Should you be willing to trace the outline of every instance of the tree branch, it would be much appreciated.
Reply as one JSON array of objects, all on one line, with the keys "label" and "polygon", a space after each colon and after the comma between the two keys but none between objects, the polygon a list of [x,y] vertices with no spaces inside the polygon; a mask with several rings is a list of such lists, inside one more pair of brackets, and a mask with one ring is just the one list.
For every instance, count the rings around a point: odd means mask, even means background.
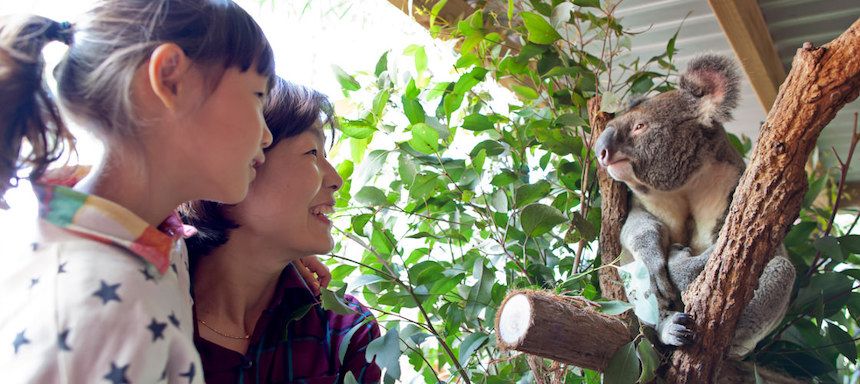
[{"label": "tree branch", "polygon": [[698,336],[697,343],[675,352],[667,378],[670,383],[709,383],[719,377],[720,364],[729,346],[742,310],[751,299],[761,273],[781,242],[790,224],[797,217],[807,185],[804,165],[822,129],[845,104],[857,98],[860,88],[860,20],[857,20],[849,29],[833,41],[818,49],[807,43],[796,54],[787,80],[781,87],[775,103],[764,124],[751,161],[737,188],[728,214],[713,253],[704,270],[684,296],[687,312],[695,319]]}]

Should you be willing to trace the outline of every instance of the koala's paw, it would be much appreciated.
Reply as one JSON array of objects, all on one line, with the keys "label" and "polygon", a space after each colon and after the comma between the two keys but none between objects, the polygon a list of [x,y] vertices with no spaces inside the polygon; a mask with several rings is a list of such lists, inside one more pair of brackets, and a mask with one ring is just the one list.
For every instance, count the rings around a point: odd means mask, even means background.
[{"label": "koala's paw", "polygon": [[691,344],[695,338],[695,334],[692,329],[693,321],[692,317],[685,313],[676,312],[669,317],[663,320],[660,329],[660,340],[664,345],[682,346]]}]

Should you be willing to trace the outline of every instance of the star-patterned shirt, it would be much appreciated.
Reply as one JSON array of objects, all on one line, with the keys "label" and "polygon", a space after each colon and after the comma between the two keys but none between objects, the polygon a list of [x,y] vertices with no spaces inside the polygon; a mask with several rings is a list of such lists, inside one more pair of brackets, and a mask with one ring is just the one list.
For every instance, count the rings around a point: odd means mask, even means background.
[{"label": "star-patterned shirt", "polygon": [[43,185],[34,186],[40,201],[37,241],[25,252],[0,255],[0,340],[0,370],[3,383],[200,383],[204,381],[200,359],[193,343],[193,324],[187,254],[183,238],[187,233],[177,215],[173,214],[158,228],[154,228],[125,208],[102,198],[77,192],[65,186]]}]

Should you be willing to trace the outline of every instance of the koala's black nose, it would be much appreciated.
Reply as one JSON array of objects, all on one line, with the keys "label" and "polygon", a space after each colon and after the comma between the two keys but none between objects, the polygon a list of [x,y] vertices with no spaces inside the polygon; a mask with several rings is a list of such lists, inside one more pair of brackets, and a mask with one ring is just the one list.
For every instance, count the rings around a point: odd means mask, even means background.
[{"label": "koala's black nose", "polygon": [[601,166],[607,166],[612,157],[614,150],[613,146],[617,130],[612,126],[608,126],[604,132],[599,136],[595,144],[594,150],[597,157],[598,161]]}]

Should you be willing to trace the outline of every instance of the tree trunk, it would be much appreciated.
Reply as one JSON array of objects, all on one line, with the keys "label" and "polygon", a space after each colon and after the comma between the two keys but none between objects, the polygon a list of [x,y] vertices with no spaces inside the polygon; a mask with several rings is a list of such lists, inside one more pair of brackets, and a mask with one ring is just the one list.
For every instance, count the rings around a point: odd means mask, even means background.
[{"label": "tree trunk", "polygon": [[791,70],[762,129],[752,159],[737,188],[728,214],[713,253],[704,270],[684,295],[686,310],[696,321],[698,340],[693,345],[676,351],[667,378],[672,383],[710,383],[723,375],[718,373],[742,310],[751,299],[761,272],[778,246],[792,221],[797,217],[806,188],[805,162],[815,145],[820,132],[842,106],[856,98],[860,92],[860,19],[838,38],[821,48],[815,48],[807,42],[795,57]]},{"label": "tree trunk", "polygon": [[[617,259],[621,253],[620,234],[622,226],[628,214],[628,193],[625,185],[612,179],[603,167],[598,167],[597,173],[601,199],[602,220],[599,237],[599,254],[603,268],[599,272],[599,282],[603,298],[615,300],[628,301],[617,269],[610,267],[605,267]],[[595,142],[613,116],[600,110],[601,97],[597,96],[588,101],[588,107],[589,117],[592,135],[591,143]]]}]

